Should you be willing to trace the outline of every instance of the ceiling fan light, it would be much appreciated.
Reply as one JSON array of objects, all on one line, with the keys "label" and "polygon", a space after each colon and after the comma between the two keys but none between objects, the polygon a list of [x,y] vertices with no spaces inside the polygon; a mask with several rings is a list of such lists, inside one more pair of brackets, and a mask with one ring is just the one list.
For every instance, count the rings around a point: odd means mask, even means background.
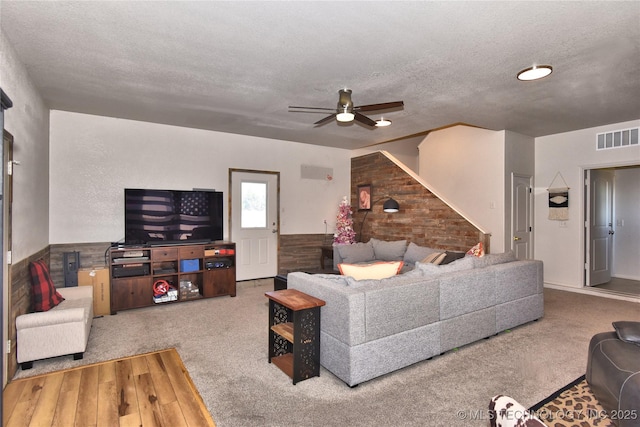
[{"label": "ceiling fan light", "polygon": [[540,79],[547,76],[551,74],[553,69],[550,65],[536,65],[538,66],[533,66],[520,71],[517,75],[518,80],[525,81],[530,81]]},{"label": "ceiling fan light", "polygon": [[388,119],[381,117],[380,119],[376,121],[376,127],[386,127],[391,125],[392,123],[392,121]]},{"label": "ceiling fan light", "polygon": [[355,116],[353,113],[347,112],[341,112],[343,113],[338,113],[336,116],[337,121],[342,122],[349,122],[353,121]]}]

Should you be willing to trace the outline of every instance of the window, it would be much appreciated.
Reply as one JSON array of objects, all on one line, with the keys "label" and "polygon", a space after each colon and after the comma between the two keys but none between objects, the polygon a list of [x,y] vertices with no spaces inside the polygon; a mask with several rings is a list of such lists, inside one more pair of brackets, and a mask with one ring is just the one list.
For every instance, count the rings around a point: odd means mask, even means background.
[{"label": "window", "polygon": [[241,228],[266,228],[267,224],[267,184],[259,182],[241,182],[242,209],[241,214]]}]

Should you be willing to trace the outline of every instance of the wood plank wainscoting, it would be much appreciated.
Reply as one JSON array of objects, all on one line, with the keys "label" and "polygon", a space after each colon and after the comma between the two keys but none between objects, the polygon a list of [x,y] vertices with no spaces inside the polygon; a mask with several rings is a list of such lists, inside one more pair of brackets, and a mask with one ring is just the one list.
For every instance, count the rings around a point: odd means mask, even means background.
[{"label": "wood plank wainscoting", "polygon": [[[285,274],[292,271],[302,271],[307,270],[312,271],[320,269],[321,246],[326,245],[332,245],[333,233],[329,234],[308,234],[280,235],[279,261],[278,274]],[[332,268],[332,265],[327,264],[325,268]],[[338,209],[338,201],[336,204],[336,216]]]},{"label": "wood plank wainscoting", "polygon": [[29,269],[29,263],[43,258],[48,264],[50,255],[49,246],[22,260],[17,262],[11,266],[11,286],[8,304],[8,338],[11,342],[10,353],[6,355],[7,359],[7,379],[9,380],[14,376],[18,366],[17,361],[17,334],[15,324],[15,319],[20,315],[27,313],[31,311],[31,283]]}]

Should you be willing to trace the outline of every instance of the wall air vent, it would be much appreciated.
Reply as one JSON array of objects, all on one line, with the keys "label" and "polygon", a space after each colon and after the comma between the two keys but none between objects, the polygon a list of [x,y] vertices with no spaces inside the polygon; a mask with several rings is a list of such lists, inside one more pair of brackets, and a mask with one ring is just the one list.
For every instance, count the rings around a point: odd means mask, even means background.
[{"label": "wall air vent", "polygon": [[333,179],[333,169],[324,167],[309,165],[301,165],[301,178],[306,179],[325,180],[329,180],[329,181]]},{"label": "wall air vent", "polygon": [[632,129],[627,129],[604,133],[597,134],[596,139],[596,150],[601,150],[626,147],[639,145],[639,128],[630,128]]}]

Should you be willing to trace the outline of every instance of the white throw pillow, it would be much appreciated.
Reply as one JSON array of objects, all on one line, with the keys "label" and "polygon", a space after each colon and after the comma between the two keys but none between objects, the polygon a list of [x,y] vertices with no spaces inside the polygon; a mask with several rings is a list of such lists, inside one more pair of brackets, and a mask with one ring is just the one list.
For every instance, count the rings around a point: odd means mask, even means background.
[{"label": "white throw pillow", "polygon": [[434,252],[426,257],[422,260],[419,262],[424,263],[430,263],[438,265],[441,263],[446,256],[446,252],[438,253],[439,252]]},{"label": "white throw pillow", "polygon": [[392,262],[378,262],[370,264],[365,264],[361,265],[355,264],[349,264],[343,263],[337,265],[342,275],[352,277],[357,280],[372,279],[381,279],[393,276],[399,273],[403,265],[403,261],[394,261]]}]

